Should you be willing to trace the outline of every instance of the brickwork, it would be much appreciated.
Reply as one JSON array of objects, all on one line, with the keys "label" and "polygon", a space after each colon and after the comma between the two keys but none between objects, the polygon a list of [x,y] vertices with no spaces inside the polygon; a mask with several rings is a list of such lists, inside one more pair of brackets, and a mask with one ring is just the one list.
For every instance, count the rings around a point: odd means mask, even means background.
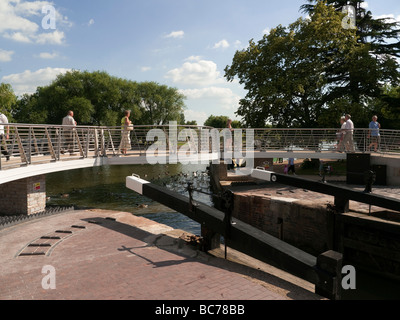
[{"label": "brickwork", "polygon": [[0,207],[0,214],[7,215],[16,215],[20,214],[25,215],[30,215],[42,212],[45,210],[46,204],[46,179],[44,174],[40,176],[32,177],[0,185],[0,192],[1,196]]},{"label": "brickwork", "polygon": [[[0,300],[20,299],[25,300],[67,300],[71,299],[90,300],[260,300],[321,299],[321,297],[278,278],[247,267],[197,252],[186,244],[180,245],[178,237],[183,231],[173,230],[152,221],[126,213],[96,210],[76,211],[26,223],[0,231],[0,241],[4,247],[0,252],[0,261],[2,261],[2,275],[0,279]],[[42,256],[17,256],[27,245],[33,242],[50,243],[40,237],[53,234],[57,230],[67,230],[73,225],[85,226],[85,229],[77,230],[62,239]],[[55,289],[43,288],[43,280],[46,275],[43,271],[43,266],[50,266],[54,268]],[[40,252],[46,248],[37,248]],[[115,218],[109,221],[108,217]]]},{"label": "brickwork", "polygon": [[[269,196],[253,195],[250,193],[240,193],[235,195],[233,216],[242,221],[278,238],[314,255],[317,255],[328,250],[329,229],[330,215],[327,209],[326,204],[303,200],[297,200],[289,198],[277,198]],[[314,240],[319,238],[319,242]]]}]

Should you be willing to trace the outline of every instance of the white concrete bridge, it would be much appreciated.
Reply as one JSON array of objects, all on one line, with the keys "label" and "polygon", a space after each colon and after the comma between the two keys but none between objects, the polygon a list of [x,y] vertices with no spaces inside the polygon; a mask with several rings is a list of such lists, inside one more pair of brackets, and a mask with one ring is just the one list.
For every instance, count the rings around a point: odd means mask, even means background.
[{"label": "white concrete bridge", "polygon": [[[234,158],[251,159],[293,158],[302,159],[312,158],[327,159],[346,159],[347,154],[338,150],[337,129],[238,129],[231,132],[226,129],[216,129],[208,127],[190,126],[135,126],[133,131],[128,132],[131,142],[126,154],[122,154],[121,145],[122,132],[120,127],[99,127],[87,126],[69,127],[52,125],[10,124],[9,129],[10,134],[2,146],[2,151],[7,150],[8,156],[3,152],[0,156],[0,191],[3,197],[10,197],[11,182],[27,181],[22,188],[32,189],[32,184],[37,188],[32,192],[37,193],[45,189],[45,175],[50,173],[106,165],[127,165],[165,163],[206,163],[231,158],[232,155],[224,153],[226,144],[234,145]],[[353,134],[354,146],[351,152],[370,153],[373,164],[388,166],[388,181],[392,184],[400,185],[400,130],[380,130],[379,152],[369,152],[369,129],[356,129]],[[73,143],[68,147],[65,133],[72,135]],[[15,186],[17,194],[21,186]]]}]

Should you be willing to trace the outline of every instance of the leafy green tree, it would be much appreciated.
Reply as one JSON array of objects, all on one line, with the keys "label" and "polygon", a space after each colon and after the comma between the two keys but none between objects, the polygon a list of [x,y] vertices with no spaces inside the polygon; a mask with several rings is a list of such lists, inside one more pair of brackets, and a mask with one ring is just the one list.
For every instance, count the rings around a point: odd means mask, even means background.
[{"label": "leafy green tree", "polygon": [[231,126],[232,124],[232,128],[238,129],[242,128],[242,124],[241,122],[237,120],[233,120]]},{"label": "leafy green tree", "polygon": [[301,18],[288,27],[278,26],[257,43],[251,40],[247,49],[237,52],[234,57],[232,65],[225,68],[225,77],[231,82],[236,76],[248,92],[246,98],[241,100],[237,114],[243,117],[246,125],[262,128],[270,124],[280,127],[315,127],[327,125],[319,121],[327,107],[323,100],[323,96],[330,93],[332,88],[328,86],[330,70],[340,66],[351,58],[352,52],[358,48],[354,30],[344,30],[341,23],[343,18],[342,14],[335,11],[333,7],[320,4],[312,14],[310,20]]},{"label": "leafy green tree", "polygon": [[227,123],[229,119],[229,117],[225,116],[216,116],[212,115],[204,122],[204,126],[221,129],[221,128],[225,128],[227,127]]},{"label": "leafy green tree", "polygon": [[[357,31],[358,42],[363,43],[369,43],[373,52],[378,55],[387,54],[393,56],[400,57],[400,43],[399,41],[400,23],[394,20],[390,20],[389,18],[383,18],[375,19],[371,11],[367,10],[365,5],[366,1],[362,0],[326,0],[326,4],[335,6],[334,7],[339,11],[343,12],[344,6],[352,6],[354,9],[355,26]],[[321,2],[318,0],[307,0],[308,3],[301,6],[303,12],[311,14],[315,9],[316,3]]]},{"label": "leafy green tree", "polygon": [[269,124],[279,127],[337,127],[339,117],[345,113],[351,113],[360,124],[370,118],[368,108],[372,100],[381,94],[381,83],[386,82],[396,83],[398,79],[397,74],[397,64],[387,57],[379,59],[370,54],[371,45],[359,42],[357,36],[357,30],[343,27],[342,22],[345,16],[342,12],[322,1],[318,1],[308,19],[299,19],[288,27],[278,26],[257,43],[251,39],[248,48],[235,54],[232,65],[225,68],[225,77],[231,82],[236,76],[248,92],[245,98],[241,100],[237,114],[243,118],[246,125],[254,127],[264,127]]},{"label": "leafy green tree", "polygon": [[17,98],[10,84],[2,83],[0,85],[0,112],[5,114],[10,122],[13,120],[13,107],[15,104],[17,100]]},{"label": "leafy green tree", "polygon": [[59,76],[47,87],[39,87],[33,95],[24,95],[16,105],[15,116],[19,122],[32,123],[60,124],[62,119],[69,110],[73,110],[79,125],[119,126],[124,110],[131,110],[131,119],[134,124],[156,124],[165,123],[171,120],[180,120],[184,109],[183,96],[175,89],[153,83],[139,83],[111,76],[105,72],[98,71],[94,72],[83,72],[75,70]]},{"label": "leafy green tree", "polygon": [[192,126],[197,126],[198,125],[196,120],[192,120],[194,121],[187,121],[186,120],[185,125]]},{"label": "leafy green tree", "polygon": [[140,109],[142,116],[140,120],[142,124],[161,125],[165,125],[172,121],[177,121],[178,123],[182,123],[181,115],[185,108],[184,99],[185,99],[184,95],[180,94],[176,88],[171,88],[165,85],[160,85],[155,82],[146,82],[138,84],[138,91],[141,98]]},{"label": "leafy green tree", "polygon": [[47,111],[43,108],[39,108],[38,99],[39,96],[37,92],[31,95],[25,94],[20,98],[19,98],[13,111],[14,117],[17,123],[25,123],[40,124],[47,123]]},{"label": "leafy green tree", "polygon": [[382,95],[380,99],[376,101],[376,110],[375,114],[379,116],[379,121],[382,125],[382,129],[395,129],[400,130],[400,87],[386,87],[384,90]]},{"label": "leafy green tree", "polygon": [[361,0],[328,0],[324,2],[317,0],[308,0],[308,4],[301,6],[304,12],[312,14],[321,3],[328,5],[332,5],[338,12],[342,12],[345,6],[352,6],[355,10],[354,14],[356,33],[358,43],[363,44],[353,54],[350,63],[341,64],[343,67],[330,70],[331,76],[329,83],[335,87],[331,94],[325,96],[325,101],[331,101],[339,97],[348,96],[351,100],[354,109],[365,106],[371,103],[371,99],[379,97],[382,92],[382,83],[390,83],[397,86],[400,77],[399,66],[396,57],[400,57],[400,24],[387,18],[374,19],[371,11],[367,10],[364,5],[365,1]]},{"label": "leafy green tree", "polygon": [[[212,115],[205,121],[204,126],[207,126],[219,129],[222,129],[227,127],[227,123],[229,119],[229,117],[227,116],[216,116]],[[232,121],[232,124],[231,124],[233,128],[241,128],[241,123],[238,121]]]}]

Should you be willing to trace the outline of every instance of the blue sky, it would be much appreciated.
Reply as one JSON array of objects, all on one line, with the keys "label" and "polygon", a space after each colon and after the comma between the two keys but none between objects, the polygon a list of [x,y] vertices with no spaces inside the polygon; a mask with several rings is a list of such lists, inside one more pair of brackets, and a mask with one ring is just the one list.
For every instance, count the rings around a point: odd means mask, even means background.
[{"label": "blue sky", "polygon": [[[299,10],[306,0],[271,1],[267,0],[148,0],[144,1],[128,0],[64,0],[44,1],[0,0],[0,82],[11,83],[16,94],[33,93],[37,86],[48,85],[58,74],[71,70],[105,71],[114,76],[136,81],[152,81],[178,88],[186,97],[186,120],[196,120],[200,125],[211,115],[225,115],[234,119],[239,100],[245,96],[245,92],[237,82],[228,83],[223,76],[225,67],[231,64],[235,52],[246,47],[250,39],[260,40],[264,33],[280,24],[287,25],[298,19],[302,14]],[[400,2],[396,0],[371,0],[366,3],[375,16],[390,16],[400,21]],[[41,9],[46,5],[51,5],[56,11],[56,29],[44,29],[41,22],[46,15]]]}]

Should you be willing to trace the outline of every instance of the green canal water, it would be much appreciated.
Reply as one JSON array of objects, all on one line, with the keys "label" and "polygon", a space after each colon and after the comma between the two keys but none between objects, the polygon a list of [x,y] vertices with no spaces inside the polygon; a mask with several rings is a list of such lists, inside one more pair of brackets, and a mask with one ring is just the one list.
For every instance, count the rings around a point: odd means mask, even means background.
[{"label": "green canal water", "polygon": [[[46,185],[49,206],[69,206],[73,205],[79,208],[94,208],[129,212],[172,227],[176,229],[181,229],[200,236],[200,225],[187,217],[134,192],[125,186],[126,177],[135,174],[148,181],[165,186],[182,194],[188,195],[185,190],[188,181],[193,182],[196,189],[206,192],[210,192],[206,165],[190,166],[179,165],[158,165],[154,166],[148,165],[124,166],[101,167],[63,172],[47,175]],[[357,270],[357,290],[343,291],[343,299],[348,300],[375,300],[400,299],[400,288],[397,283]],[[194,192],[194,200],[213,206],[211,197],[204,193]]]},{"label": "green canal water", "polygon": [[[209,193],[209,184],[206,165],[193,165],[187,166],[179,165],[162,165],[106,166],[62,172],[47,175],[46,182],[47,195],[48,199],[47,206],[74,206],[80,208],[93,208],[129,212],[135,215],[142,216],[160,223],[198,235],[200,234],[200,225],[187,217],[136,193],[125,186],[126,177],[135,174],[148,181],[173,189],[182,194],[188,194],[185,190],[188,181],[195,182],[197,188]],[[212,206],[211,197],[203,193],[194,192],[195,200]]]}]

